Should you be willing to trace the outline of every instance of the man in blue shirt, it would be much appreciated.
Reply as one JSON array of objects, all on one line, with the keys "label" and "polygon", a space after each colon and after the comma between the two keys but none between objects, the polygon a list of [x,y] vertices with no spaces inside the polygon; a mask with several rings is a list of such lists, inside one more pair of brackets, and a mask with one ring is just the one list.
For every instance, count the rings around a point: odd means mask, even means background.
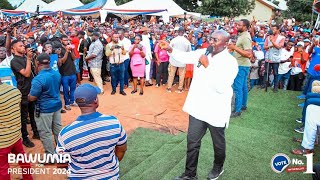
[{"label": "man in blue shirt", "polygon": [[60,98],[60,94],[59,90],[61,82],[61,76],[58,72],[51,69],[50,66],[50,56],[45,53],[41,53],[37,58],[38,65],[37,69],[39,74],[32,80],[30,93],[28,97],[29,101],[36,101],[36,114],[35,119],[38,129],[41,141],[44,147],[46,153],[50,154],[54,154],[55,147],[52,141],[52,132],[53,132],[56,143],[58,139],[58,135],[62,128],[61,123],[61,113],[62,103]]}]

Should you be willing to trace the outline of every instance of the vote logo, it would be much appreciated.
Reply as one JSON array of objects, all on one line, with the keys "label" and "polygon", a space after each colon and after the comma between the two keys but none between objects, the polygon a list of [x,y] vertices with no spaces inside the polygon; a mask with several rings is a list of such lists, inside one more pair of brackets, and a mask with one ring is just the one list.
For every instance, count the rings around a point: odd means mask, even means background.
[{"label": "vote logo", "polygon": [[279,154],[274,155],[272,159],[271,160],[271,167],[274,172],[279,173],[283,172],[290,164],[290,158],[286,155],[282,153],[277,153]]}]

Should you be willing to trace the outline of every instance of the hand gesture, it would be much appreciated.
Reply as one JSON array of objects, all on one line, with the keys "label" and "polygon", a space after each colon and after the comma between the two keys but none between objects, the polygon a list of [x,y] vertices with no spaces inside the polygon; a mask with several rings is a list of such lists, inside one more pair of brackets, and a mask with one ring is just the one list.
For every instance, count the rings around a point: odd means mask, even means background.
[{"label": "hand gesture", "polygon": [[30,48],[28,48],[27,51],[27,59],[30,59],[30,61],[33,55],[32,49]]}]

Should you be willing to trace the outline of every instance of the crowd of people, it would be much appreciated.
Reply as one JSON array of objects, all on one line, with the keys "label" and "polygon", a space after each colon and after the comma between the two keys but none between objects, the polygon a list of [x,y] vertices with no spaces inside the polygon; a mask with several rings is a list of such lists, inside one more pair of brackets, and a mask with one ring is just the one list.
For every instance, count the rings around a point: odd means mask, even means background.
[{"label": "crowd of people", "polygon": [[[0,20],[1,33],[0,40],[0,70],[11,70],[15,77],[0,76],[0,113],[4,120],[2,127],[6,130],[0,132],[7,140],[0,142],[0,155],[11,152],[24,153],[22,144],[28,148],[35,147],[34,143],[29,139],[27,125],[29,120],[32,127],[33,134],[32,138],[41,140],[46,153],[55,154],[55,148],[71,153],[75,160],[70,163],[71,177],[117,178],[119,170],[118,165],[126,150],[126,134],[117,118],[96,112],[99,105],[98,94],[105,94],[106,84],[111,83],[111,95],[115,95],[119,85],[119,94],[126,96],[130,87],[132,95],[138,92],[142,98],[144,93],[153,93],[147,87],[155,85],[155,87],[165,86],[168,93],[174,91],[179,94],[189,91],[184,110],[190,114],[188,138],[188,148],[186,170],[184,174],[176,179],[196,179],[199,146],[204,130],[209,129],[213,138],[215,153],[214,169],[207,175],[213,179],[222,175],[225,156],[225,143],[224,130],[228,125],[230,118],[238,117],[247,110],[248,92],[256,86],[262,89],[271,87],[276,94],[280,89],[285,90],[302,91],[302,95],[297,98],[304,99],[302,117],[296,120],[303,125],[295,130],[304,134],[303,140],[294,139],[302,144],[303,149],[296,149],[291,152],[300,155],[313,152],[317,131],[320,120],[314,117],[316,113],[312,105],[320,106],[320,32],[316,29],[310,29],[309,25],[297,25],[293,19],[283,19],[280,12],[276,12],[269,22],[227,19],[223,19],[207,22],[190,17],[183,19],[171,18],[169,24],[153,16],[148,20],[144,17],[138,17],[131,20],[121,20],[109,17],[105,23],[100,23],[94,18],[75,19],[71,17],[60,17],[52,16],[39,18],[24,22],[13,28],[9,23],[21,20],[14,18]],[[72,124],[62,128],[60,115],[73,108],[80,108],[82,114]],[[212,98],[213,106],[220,107],[220,112],[210,113],[210,108],[205,112],[200,108],[191,108],[190,102],[198,103],[202,97],[203,101]],[[10,179],[5,168],[9,167],[5,156],[0,156],[0,175]],[[83,171],[82,167],[89,167],[93,169],[97,167],[104,167],[106,171]],[[95,147],[110,149],[110,154],[102,154]],[[228,62],[214,62],[217,67],[213,69],[207,64],[220,59]],[[85,83],[85,78],[95,83],[97,87]],[[231,114],[232,90],[235,101]],[[212,82],[202,76],[204,75],[216,78]],[[201,54],[213,54],[208,58],[202,57]],[[52,141],[52,132],[57,146]],[[215,89],[215,93],[209,93],[211,89]],[[63,92],[63,102],[59,97]],[[220,121],[212,121],[213,116]],[[98,136],[88,136],[95,132]],[[6,82],[17,87],[18,91]],[[190,97],[199,97],[198,101]],[[102,132],[108,136],[102,136]]]}]

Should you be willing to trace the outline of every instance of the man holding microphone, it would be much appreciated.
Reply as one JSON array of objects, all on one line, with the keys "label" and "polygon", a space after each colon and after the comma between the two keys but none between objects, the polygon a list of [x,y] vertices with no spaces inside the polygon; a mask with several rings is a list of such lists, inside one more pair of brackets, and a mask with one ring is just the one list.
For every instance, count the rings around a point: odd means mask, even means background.
[{"label": "man holding microphone", "polygon": [[[207,129],[209,129],[213,143],[214,153],[214,159],[215,157],[213,168],[208,175],[208,179],[216,179],[224,172],[223,167],[226,155],[225,128],[228,127],[231,111],[231,103],[233,92],[232,85],[237,74],[238,70],[238,65],[236,60],[228,51],[227,47],[230,36],[227,32],[220,30],[213,32],[210,38],[210,44],[213,48],[212,53],[208,52],[204,49],[188,52],[183,52],[177,49],[173,49],[166,41],[160,41],[162,49],[166,49],[172,58],[182,63],[200,65],[199,67],[194,69],[193,81],[190,87],[189,91],[183,110],[189,114],[189,125],[187,137],[187,154],[185,170],[181,176],[175,178],[175,180],[186,180],[197,179],[197,169],[201,140],[205,134]],[[210,102],[210,104],[206,103],[203,102]],[[209,54],[207,56],[203,54]]]}]

